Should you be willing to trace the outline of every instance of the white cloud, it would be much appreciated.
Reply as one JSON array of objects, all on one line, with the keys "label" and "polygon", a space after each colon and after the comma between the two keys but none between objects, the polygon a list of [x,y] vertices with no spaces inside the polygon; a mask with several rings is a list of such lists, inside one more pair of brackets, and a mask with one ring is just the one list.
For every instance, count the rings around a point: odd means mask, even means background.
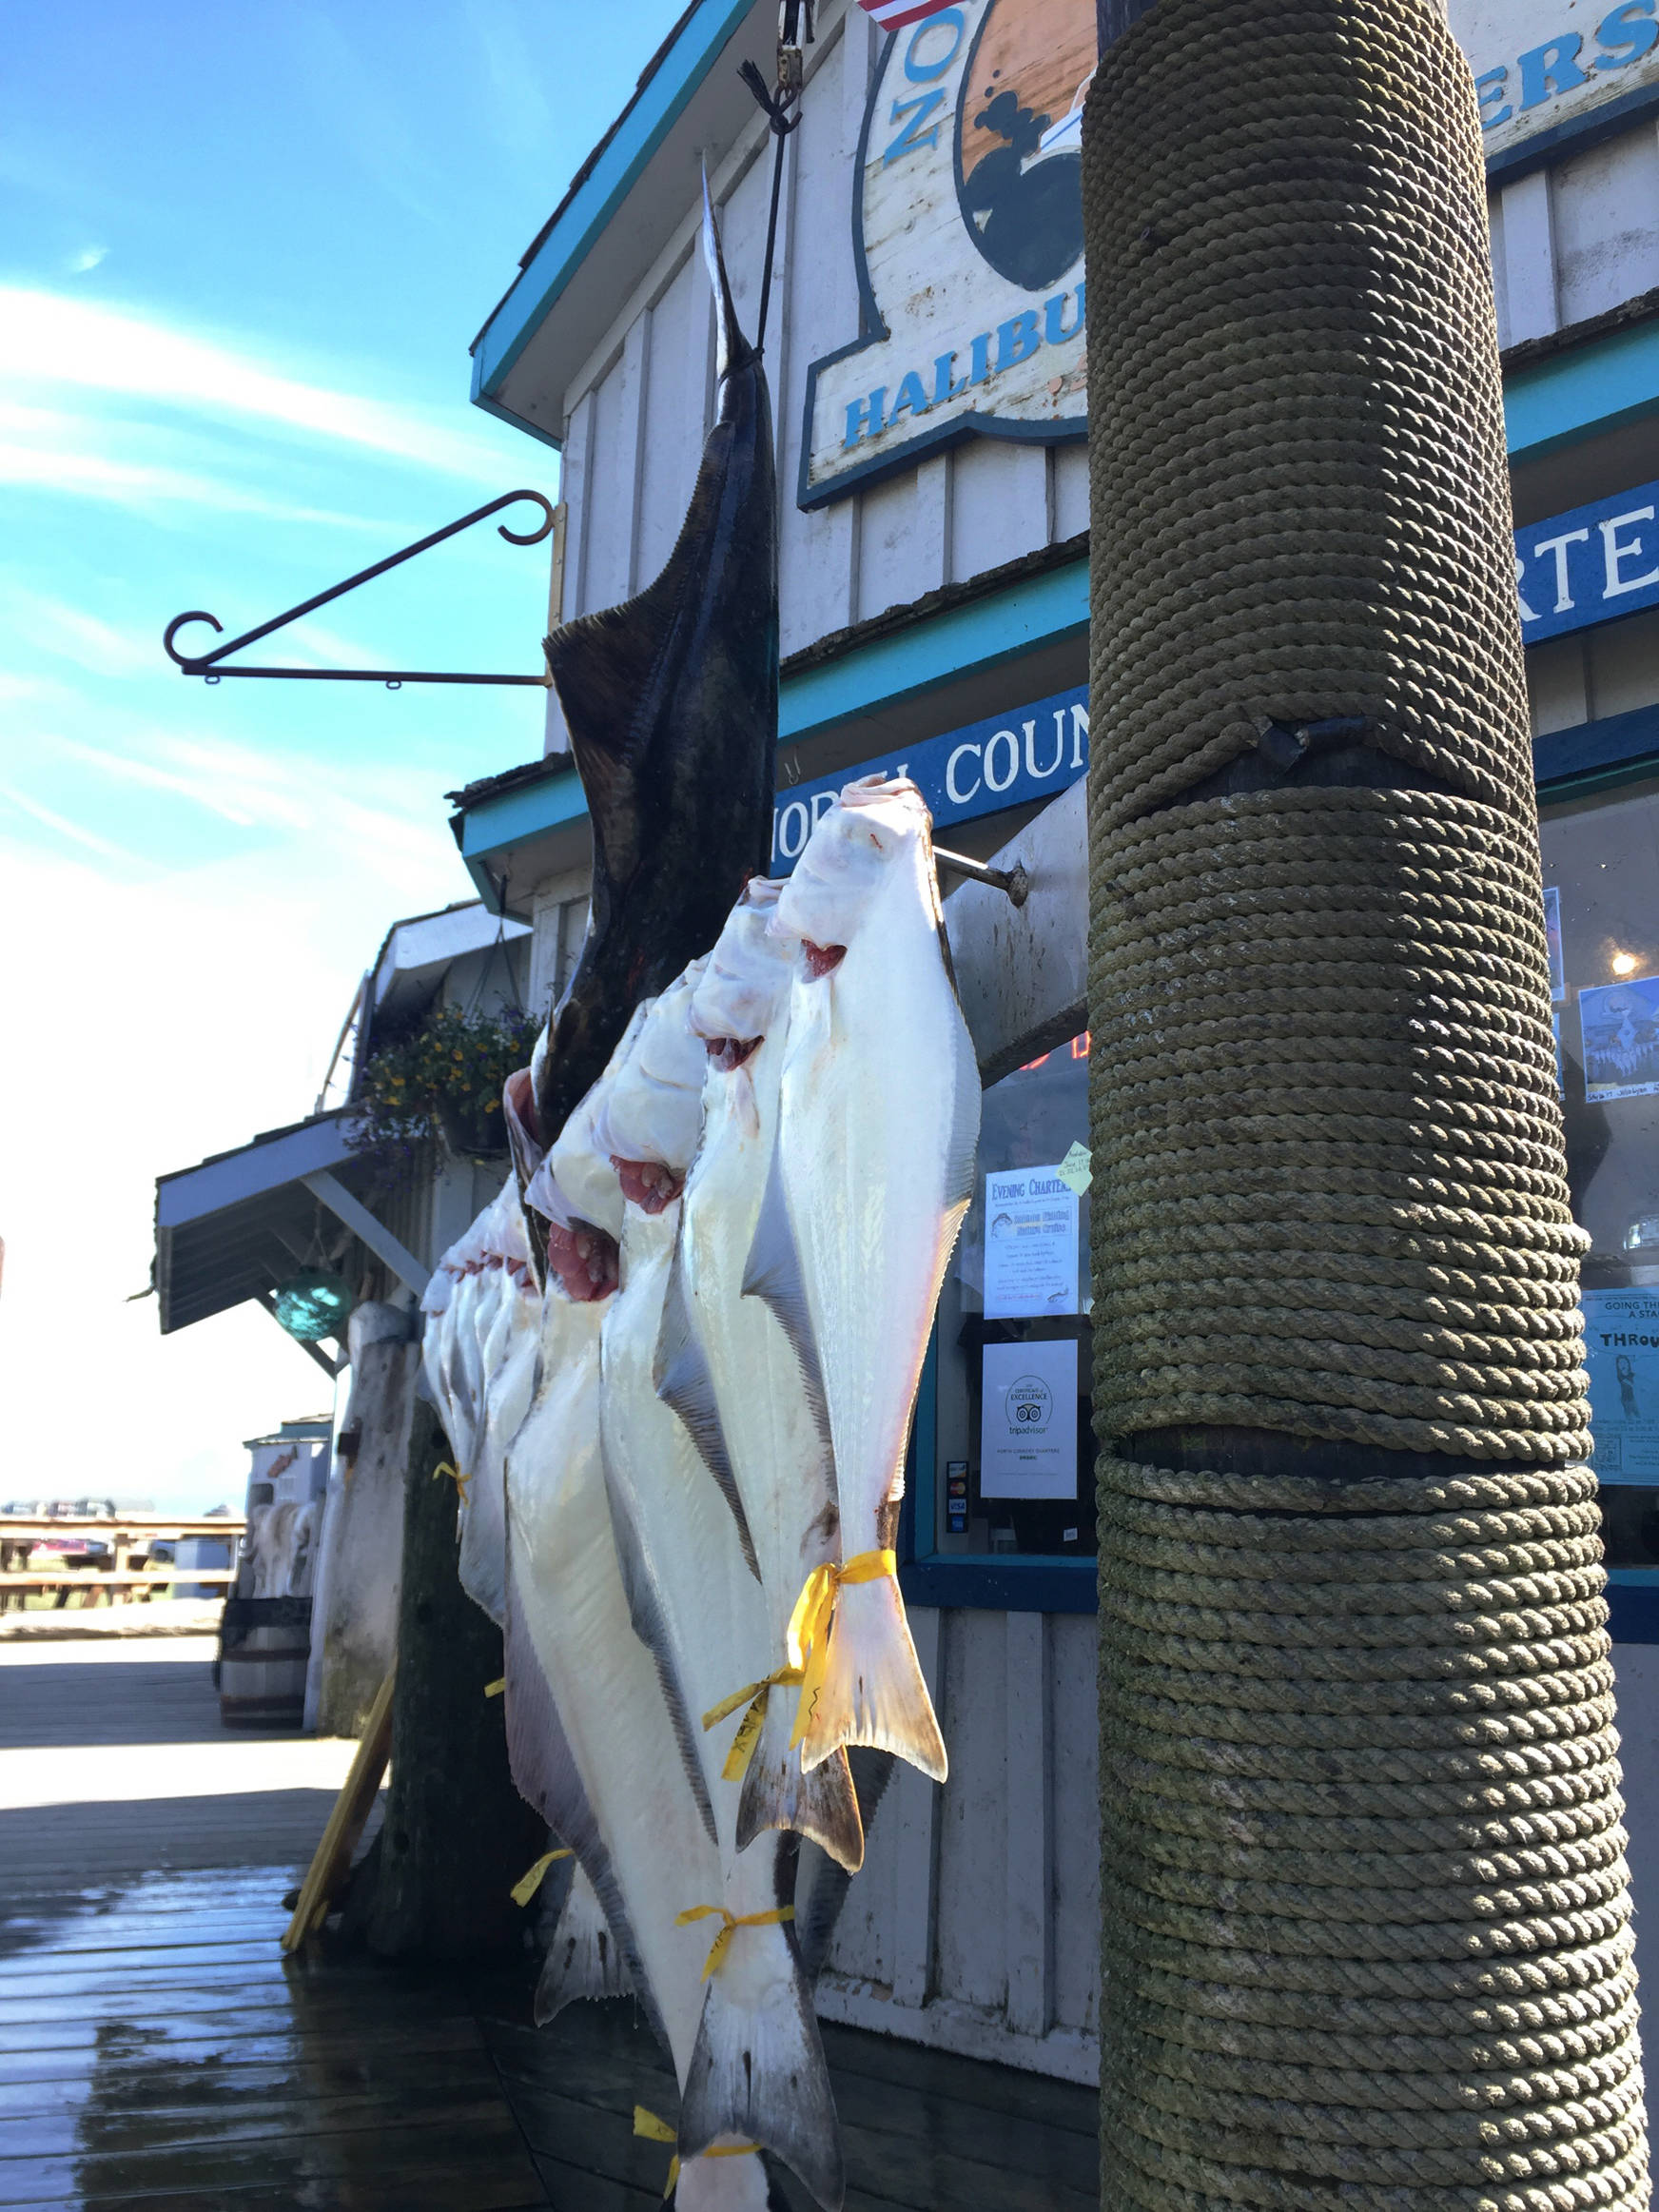
[{"label": "white cloud", "polygon": [[90,245],[70,257],[68,265],[69,273],[76,275],[86,274],[97,268],[107,258],[108,248],[102,245]]},{"label": "white cloud", "polygon": [[420,411],[303,381],[234,345],[93,302],[18,286],[0,285],[0,378],[16,386],[37,386],[60,396],[67,387],[80,387],[181,410],[243,419],[478,481],[493,480],[500,466],[494,447]]},{"label": "white cloud", "polygon": [[[307,1113],[342,1013],[390,920],[465,895],[439,810],[419,777],[263,756],[247,747],[174,745],[165,757],[156,737],[142,767],[205,789],[214,763],[232,805],[251,806],[279,832],[259,848],[183,872],[134,876],[124,856],[85,832],[79,856],[62,856],[0,807],[0,940],[16,950],[0,968],[0,1030],[10,1042],[8,1083],[0,1087],[0,1228],[8,1246],[0,1319],[0,1462],[12,1468],[62,1466],[74,1457],[75,1405],[84,1400],[97,1434],[98,1481],[66,1485],[153,1497],[168,1511],[240,1499],[246,1463],[241,1439],[327,1404],[326,1381],[262,1311],[246,1305],[158,1341],[155,1302],[125,1302],[146,1281],[153,1245],[154,1179]],[[73,837],[77,826],[15,793],[32,820]],[[50,1166],[41,1169],[44,1129],[50,1128]]]},{"label": "white cloud", "polygon": [[268,519],[358,530],[382,527],[356,518],[272,499],[235,485],[190,473],[116,460],[83,448],[25,446],[0,442],[0,480],[54,493],[99,499],[158,515],[182,506],[260,516]]},{"label": "white cloud", "polygon": [[[136,857],[8,784],[0,784],[0,798],[56,834],[84,849],[107,859],[128,862]],[[26,941],[20,936],[8,940],[14,947]]]},{"label": "white cloud", "polygon": [[[158,639],[119,629],[82,609],[37,593],[8,579],[5,595],[6,612],[17,633],[39,650],[92,674],[115,676],[150,675],[158,672]],[[29,679],[19,679],[19,696],[29,696]],[[36,683],[32,694],[40,695],[49,688]],[[65,687],[62,695],[67,698],[75,695]]]}]

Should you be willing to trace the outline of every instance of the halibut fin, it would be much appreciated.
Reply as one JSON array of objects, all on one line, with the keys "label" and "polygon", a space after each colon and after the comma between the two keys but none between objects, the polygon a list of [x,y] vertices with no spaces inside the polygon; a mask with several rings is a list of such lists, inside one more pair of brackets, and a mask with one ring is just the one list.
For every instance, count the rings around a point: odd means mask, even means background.
[{"label": "halibut fin", "polygon": [[603,1470],[619,1574],[634,1632],[652,1656],[686,1776],[710,1838],[718,1849],[718,1832],[701,1762],[698,1739],[679,1679],[663,1598],[635,1522],[626,1485],[614,1479],[607,1457]]},{"label": "halibut fin", "polygon": [[694,1331],[684,1288],[680,1245],[677,1239],[670,1268],[652,1375],[657,1397],[673,1411],[687,1430],[732,1514],[744,1560],[758,1582],[760,1570],[720,1419],[712,1380],[701,1343]]},{"label": "halibut fin", "polygon": [[556,1921],[535,1992],[534,2018],[537,2027],[548,2024],[570,2003],[583,1999],[602,2000],[629,1993],[632,1986],[626,1962],[592,1885],[578,1869],[569,1888]]},{"label": "halibut fin", "polygon": [[510,1772],[518,1793],[541,1814],[550,1829],[575,1854],[621,1950],[633,1989],[664,2050],[673,2051],[663,2017],[640,1960],[615,1873],[553,1697],[527,1634],[516,1621],[514,1575],[510,1565],[507,1591],[507,1626],[505,1637],[505,1715]]},{"label": "halibut fin", "polygon": [[741,1295],[759,1298],[771,1310],[796,1357],[812,1418],[827,1449],[832,1449],[827,1400],[821,1368],[812,1331],[800,1262],[782,1182],[779,1148],[774,1141],[765,1189],[742,1281]]},{"label": "halibut fin", "polygon": [[837,1595],[825,1672],[800,1749],[803,1768],[810,1772],[845,1745],[862,1745],[894,1753],[940,1783],[947,1776],[947,1758],[932,1704],[914,1647],[897,1581],[886,1575],[867,1583],[843,1583]]},{"label": "halibut fin", "polygon": [[722,1986],[736,1969],[730,1964],[711,1977],[682,2099],[678,2136],[682,2157],[707,2150],[723,2137],[758,2143],[788,2164],[825,2212],[839,2212],[846,2190],[838,2124],[818,2026],[795,1949],[783,1927],[739,1929],[738,1942],[773,1941],[789,1954],[789,1971],[773,1961],[764,1975],[743,1975],[733,1996]]},{"label": "halibut fin", "polygon": [[776,1688],[770,1694],[760,1735],[743,1779],[736,1827],[736,1844],[741,1851],[768,1830],[787,1830],[815,1842],[850,1874],[862,1868],[865,1844],[863,1822],[845,1752],[838,1751],[810,1772],[803,1772],[799,1751],[790,1747],[796,1699],[793,1692]]}]

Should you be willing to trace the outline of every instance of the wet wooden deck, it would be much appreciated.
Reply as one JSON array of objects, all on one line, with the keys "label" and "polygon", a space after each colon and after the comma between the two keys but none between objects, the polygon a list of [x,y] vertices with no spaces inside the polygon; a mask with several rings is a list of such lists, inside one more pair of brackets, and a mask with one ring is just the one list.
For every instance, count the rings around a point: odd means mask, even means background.
[{"label": "wet wooden deck", "polygon": [[[576,2007],[546,2031],[530,2026],[528,1971],[465,1979],[415,1975],[324,1952],[287,1962],[276,1943],[325,1791],[196,1788],[212,1764],[193,1767],[185,1795],[140,1800],[126,1865],[120,1862],[121,1800],[107,1795],[66,1806],[14,1803],[25,1752],[64,1732],[78,1692],[68,1660],[51,1670],[0,1669],[0,2205],[202,2212],[648,2212],[660,2203],[668,2153],[631,2132],[636,2102],[673,2120],[673,2079],[629,2005]],[[825,2031],[845,2137],[851,2212],[1091,2212],[1097,2202],[1092,2092],[850,2031]],[[210,1750],[198,1700],[176,1660],[145,1660],[135,1649],[127,1664],[166,1669],[148,1687],[131,1677],[127,1746],[136,1726]],[[780,2174],[779,2200],[809,2212],[804,2195]],[[107,1702],[88,1734],[120,1735]],[[208,1839],[189,1830],[206,1807]]]}]

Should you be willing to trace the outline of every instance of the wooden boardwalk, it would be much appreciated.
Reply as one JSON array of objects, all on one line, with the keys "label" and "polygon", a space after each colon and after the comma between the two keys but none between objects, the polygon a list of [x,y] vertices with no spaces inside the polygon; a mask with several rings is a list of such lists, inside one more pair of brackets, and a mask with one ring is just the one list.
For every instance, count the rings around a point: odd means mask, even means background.
[{"label": "wooden boardwalk", "polygon": [[[84,1715],[88,1736],[147,1735],[157,1756],[186,1742],[197,1747],[186,1793],[130,1806],[132,1843],[121,1864],[119,1799],[5,1808],[29,1751],[61,1749],[78,1690],[89,1698],[108,1664],[0,1669],[0,2205],[172,2212],[646,2212],[660,2204],[668,2153],[631,2131],[635,2103],[673,2119],[673,2079],[631,2006],[577,2006],[541,2032],[529,2024],[529,1970],[469,1979],[414,1974],[317,1950],[285,1961],[278,1948],[283,1908],[326,1809],[326,1791],[197,1788],[207,1752],[254,1747],[211,1743],[206,1678],[137,1654],[162,1671],[148,1699],[134,1678],[125,1723],[93,1702]],[[1092,2092],[833,2027],[825,2032],[846,2140],[850,2212],[1092,2212],[1097,2201]],[[779,2200],[809,2212],[806,2197],[780,2174]],[[273,1759],[326,1747],[271,1744]]]}]

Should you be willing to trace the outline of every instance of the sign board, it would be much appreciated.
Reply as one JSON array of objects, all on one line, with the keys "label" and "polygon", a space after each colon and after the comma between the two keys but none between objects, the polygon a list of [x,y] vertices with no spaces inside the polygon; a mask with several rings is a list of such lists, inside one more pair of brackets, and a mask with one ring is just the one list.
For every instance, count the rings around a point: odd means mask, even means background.
[{"label": "sign board", "polygon": [[[1084,284],[1081,191],[1082,108],[1097,60],[1095,0],[958,0],[916,21],[902,22],[885,42],[869,100],[852,174],[852,229],[860,304],[858,331],[809,368],[798,496],[809,510],[972,435],[1051,442],[1085,435]],[[1505,154],[1542,133],[1593,119],[1599,110],[1659,83],[1659,0],[1449,0],[1449,21],[1476,79],[1488,159]]]},{"label": "sign board", "polygon": [[1055,1165],[986,1173],[985,1196],[984,1312],[986,1318],[1029,1318],[1076,1314],[1078,1309],[1080,1200]]},{"label": "sign board", "polygon": [[1507,152],[1538,134],[1577,121],[1630,92],[1659,83],[1659,0],[1450,0],[1449,20],[1475,75],[1488,158]]},{"label": "sign board", "polygon": [[1079,1367],[1077,1340],[987,1345],[984,1348],[980,1492],[983,1498],[1074,1499],[1078,1493],[1077,1451]]},{"label": "sign board", "polygon": [[1528,646],[1659,605],[1659,483],[1648,483],[1515,532],[1516,570],[1523,637]]},{"label": "sign board", "polygon": [[1044,441],[1083,436],[1086,411],[1081,167],[1082,107],[1097,60],[1095,0],[962,0],[895,31],[885,45],[869,101],[853,175],[853,224],[861,326],[846,346],[810,365],[798,500],[810,509],[934,448],[976,433]]},{"label": "sign board", "polygon": [[1582,1295],[1591,1399],[1594,1467],[1599,1482],[1659,1485],[1659,1291],[1649,1289],[1586,1290]]},{"label": "sign board", "polygon": [[1088,763],[1088,687],[1079,686],[1003,716],[992,717],[831,774],[780,790],[775,802],[771,873],[777,878],[790,873],[817,820],[848,783],[868,774],[907,775],[921,788],[936,828],[1058,795],[1086,773]]}]

